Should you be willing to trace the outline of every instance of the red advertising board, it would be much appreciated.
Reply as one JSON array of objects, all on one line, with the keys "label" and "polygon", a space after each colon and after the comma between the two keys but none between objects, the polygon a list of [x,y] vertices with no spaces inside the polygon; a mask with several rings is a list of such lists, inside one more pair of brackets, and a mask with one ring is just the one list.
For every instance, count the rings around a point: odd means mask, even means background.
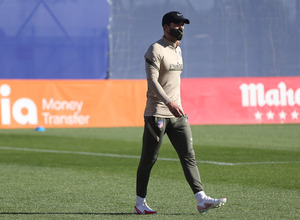
[{"label": "red advertising board", "polygon": [[[0,80],[0,128],[30,128],[39,126],[50,127],[106,127],[143,126],[143,113],[146,101],[146,94],[147,84],[145,80]],[[246,124],[269,123],[300,123],[300,77],[270,77],[268,78],[208,78],[182,79],[181,94],[184,111],[189,115],[190,124],[196,125],[207,124]]]},{"label": "red advertising board", "polygon": [[269,77],[267,78],[212,78],[184,79],[182,82],[182,94],[183,106],[185,110],[189,115],[191,124],[239,124],[276,123],[300,123],[299,109],[300,105],[300,77]]}]

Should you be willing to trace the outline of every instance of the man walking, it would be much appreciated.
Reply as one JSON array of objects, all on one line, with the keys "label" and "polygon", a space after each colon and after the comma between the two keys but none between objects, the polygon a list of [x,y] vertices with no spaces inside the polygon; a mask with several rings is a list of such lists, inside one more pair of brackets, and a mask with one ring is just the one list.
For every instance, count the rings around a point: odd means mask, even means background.
[{"label": "man walking", "polygon": [[184,33],[184,24],[190,24],[189,20],[183,16],[180,12],[173,11],[164,15],[162,21],[164,36],[159,40],[150,46],[145,55],[145,66],[148,86],[146,107],[144,114],[144,119],[145,123],[144,128],[142,152],[137,172],[136,198],[136,202],[134,210],[135,214],[156,214],[157,212],[153,210],[147,205],[146,198],[148,184],[151,170],[157,158],[164,134],[167,134],[179,157],[184,173],[185,177],[191,188],[196,198],[198,211],[202,213],[212,208],[216,208],[226,203],[226,198],[218,199],[213,199],[205,195],[199,172],[195,159],[195,154],[193,148],[192,135],[188,119],[181,105],[180,88],[180,77],[183,67],[181,49],[179,45]]}]

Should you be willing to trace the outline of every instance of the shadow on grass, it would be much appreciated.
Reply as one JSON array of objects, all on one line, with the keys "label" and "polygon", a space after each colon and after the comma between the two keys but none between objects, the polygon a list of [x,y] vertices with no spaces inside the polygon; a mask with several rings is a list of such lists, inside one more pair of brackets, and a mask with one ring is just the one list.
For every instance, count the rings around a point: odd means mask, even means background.
[{"label": "shadow on grass", "polygon": [[[0,216],[3,215],[116,215],[114,216],[121,215],[137,215],[134,213],[90,213],[78,212],[70,213],[56,212],[58,213],[52,212],[15,212],[0,212]],[[171,213],[167,214],[161,213],[163,214],[156,214],[159,215],[167,215],[172,216],[172,215],[176,216],[185,215],[198,215],[194,213]]]}]

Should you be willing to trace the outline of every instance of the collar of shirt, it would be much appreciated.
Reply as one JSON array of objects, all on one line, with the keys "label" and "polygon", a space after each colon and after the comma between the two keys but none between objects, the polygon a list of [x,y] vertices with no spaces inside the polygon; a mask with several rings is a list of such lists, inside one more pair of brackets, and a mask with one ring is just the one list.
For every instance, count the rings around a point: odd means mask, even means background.
[{"label": "collar of shirt", "polygon": [[180,41],[176,41],[175,43],[171,41],[170,41],[164,36],[163,35],[163,39],[166,44],[176,49],[179,45],[180,43]]}]

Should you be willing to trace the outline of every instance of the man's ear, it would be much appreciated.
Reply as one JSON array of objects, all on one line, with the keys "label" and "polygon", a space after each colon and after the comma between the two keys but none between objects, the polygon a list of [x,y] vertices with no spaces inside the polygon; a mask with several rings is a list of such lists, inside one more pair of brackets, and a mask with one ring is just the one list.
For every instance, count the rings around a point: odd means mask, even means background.
[{"label": "man's ear", "polygon": [[164,24],[163,29],[165,31],[169,30],[168,29],[168,26],[170,25]]}]

